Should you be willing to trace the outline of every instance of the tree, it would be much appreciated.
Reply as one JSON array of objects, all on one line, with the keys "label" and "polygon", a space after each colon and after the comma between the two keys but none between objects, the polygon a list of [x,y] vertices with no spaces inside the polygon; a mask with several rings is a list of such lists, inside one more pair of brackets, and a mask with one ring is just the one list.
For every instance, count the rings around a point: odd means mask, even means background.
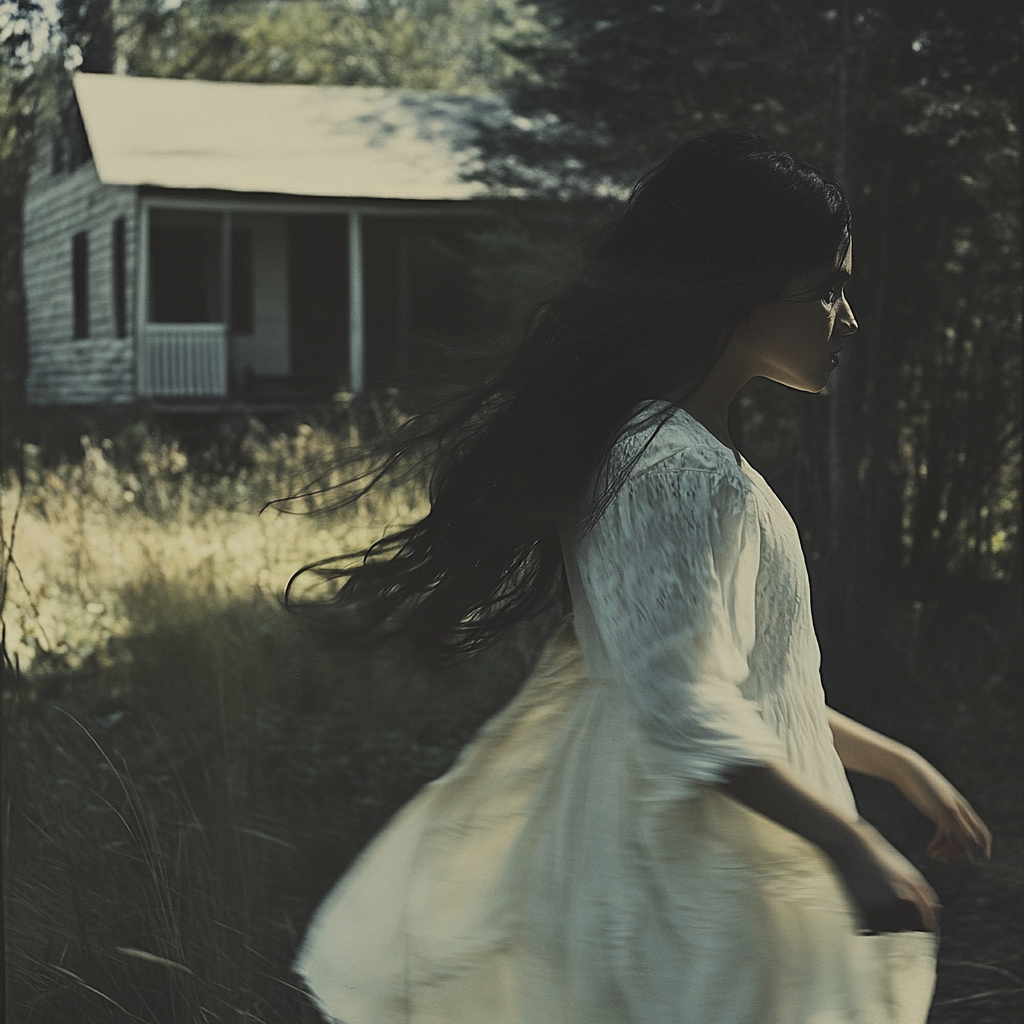
[{"label": "tree", "polygon": [[68,46],[75,48],[80,62],[77,67],[84,72],[110,73],[115,70],[116,33],[114,3],[110,0],[61,0],[59,21],[60,27]]},{"label": "tree", "polygon": [[509,97],[519,121],[486,137],[491,166],[485,176],[497,187],[543,190],[546,182],[561,195],[627,186],[679,139],[730,122],[754,125],[817,160],[825,159],[835,142],[835,131],[820,132],[820,112],[806,102],[806,96],[833,95],[831,62],[817,56],[834,42],[831,20],[824,15],[807,16],[804,4],[797,19],[777,4],[741,3],[679,4],[602,0],[551,0],[537,5],[537,24],[522,29],[508,46],[525,68],[515,79]]},{"label": "tree", "polygon": [[[861,337],[848,348],[826,402],[757,388],[752,418],[768,451],[778,436],[792,440],[773,466],[775,482],[800,520],[815,580],[816,608],[832,663],[864,676],[864,631],[875,636],[894,592],[905,587],[924,594],[949,579],[1020,581],[1017,517],[1020,505],[1019,307],[1020,269],[1015,39],[1018,26],[1009,5],[998,0],[812,5],[796,1],[675,4],[621,0],[548,0],[537,5],[537,26],[516,36],[509,49],[523,64],[508,97],[517,117],[511,125],[482,134],[488,158],[485,179],[498,191],[543,195],[618,194],[680,139],[727,122],[749,125],[843,178],[854,208],[856,272],[850,293],[861,323]],[[828,403],[836,414],[828,430]]]},{"label": "tree", "polygon": [[29,170],[31,134],[52,106],[56,70],[50,51],[52,27],[36,0],[5,0],[0,3],[0,459],[6,459],[23,402],[23,384],[27,366],[24,319],[24,303],[21,285],[20,263],[23,193]]},{"label": "tree", "polygon": [[517,62],[497,46],[501,26],[514,20],[514,0],[367,0],[363,3],[335,0],[190,0],[171,10],[153,0],[145,0],[138,16],[125,26],[119,42],[124,68],[129,74],[223,80],[381,86],[470,92],[499,88]]}]

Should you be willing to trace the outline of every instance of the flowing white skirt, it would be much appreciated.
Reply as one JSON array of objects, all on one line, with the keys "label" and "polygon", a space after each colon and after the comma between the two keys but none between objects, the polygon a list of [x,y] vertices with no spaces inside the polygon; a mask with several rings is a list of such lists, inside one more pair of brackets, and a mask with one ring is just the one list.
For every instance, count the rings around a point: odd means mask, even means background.
[{"label": "flowing white skirt", "polygon": [[325,899],[312,922],[295,966],[325,1017],[351,1024],[924,1024],[934,985],[936,937],[924,933],[860,936],[846,894],[826,857],[801,838],[709,787],[697,797],[681,798],[672,779],[658,769],[658,751],[633,722],[613,685],[587,680],[571,626],[552,640],[533,675],[512,703],[487,723],[447,774],[428,785],[396,815]]}]

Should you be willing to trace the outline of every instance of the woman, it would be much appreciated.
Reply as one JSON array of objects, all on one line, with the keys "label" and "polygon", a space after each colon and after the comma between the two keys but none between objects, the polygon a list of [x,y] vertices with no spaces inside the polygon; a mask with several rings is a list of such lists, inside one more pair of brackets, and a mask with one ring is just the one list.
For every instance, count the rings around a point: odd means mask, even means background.
[{"label": "woman", "polygon": [[405,633],[435,651],[472,651],[559,599],[572,609],[518,696],[483,729],[449,772],[424,789],[378,837],[319,909],[296,965],[326,1016],[351,1024],[922,1024],[933,987],[938,901],[921,874],[858,817],[843,767],[888,779],[938,825],[929,851],[940,859],[989,853],[990,835],[964,799],[919,755],[826,708],[800,539],[786,510],[729,438],[728,404],[749,378],[764,376],[801,391],[820,392],[857,326],[842,289],[853,268],[848,206],[839,186],[750,133],[724,129],[682,145],[642,180],[576,281],[539,310],[512,365],[429,427],[412,426],[394,458],[438,444],[429,515],[370,549],[338,594],[338,628],[347,636]]}]

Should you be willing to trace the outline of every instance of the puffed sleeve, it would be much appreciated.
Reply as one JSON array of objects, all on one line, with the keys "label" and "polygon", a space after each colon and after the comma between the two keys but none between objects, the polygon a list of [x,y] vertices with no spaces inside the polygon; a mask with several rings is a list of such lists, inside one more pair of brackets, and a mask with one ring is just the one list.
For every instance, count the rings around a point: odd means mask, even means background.
[{"label": "puffed sleeve", "polygon": [[731,768],[785,758],[785,746],[761,718],[756,704],[741,693],[755,636],[755,591],[760,552],[760,528],[749,487],[723,471],[661,466],[628,480],[576,548],[579,582],[612,672],[628,692],[629,702],[645,732],[672,755],[659,760],[683,783],[721,782]]}]

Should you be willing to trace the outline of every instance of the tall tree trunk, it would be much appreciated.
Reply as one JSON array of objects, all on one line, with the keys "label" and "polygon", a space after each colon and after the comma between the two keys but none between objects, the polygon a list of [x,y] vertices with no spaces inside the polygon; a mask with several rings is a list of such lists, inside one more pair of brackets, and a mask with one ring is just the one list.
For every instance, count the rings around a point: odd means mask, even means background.
[{"label": "tall tree trunk", "polygon": [[849,96],[849,70],[851,42],[850,37],[850,0],[840,0],[840,41],[838,67],[837,124],[836,148],[834,169],[836,177],[844,187],[847,185],[848,171]]},{"label": "tall tree trunk", "polygon": [[114,0],[60,0],[60,23],[68,45],[78,46],[81,54],[80,71],[111,74],[115,69],[116,49]]},{"label": "tall tree trunk", "polygon": [[[827,507],[825,520],[823,580],[825,587],[823,638],[832,672],[840,665],[848,667],[854,676],[860,673],[857,654],[863,647],[856,639],[855,609],[861,582],[854,577],[859,561],[856,556],[860,531],[859,503],[856,497],[856,417],[860,401],[857,366],[863,356],[856,345],[850,345],[843,354],[841,366],[831,373],[828,388],[828,437],[826,449]],[[842,0],[840,7],[840,38],[837,92],[837,136],[835,156],[835,175],[850,195],[854,192],[849,181],[848,153],[851,41],[849,0]],[[840,678],[835,681],[841,686],[848,681]]]},{"label": "tall tree trunk", "polygon": [[[865,614],[860,626],[879,638],[884,633],[885,623],[894,606],[902,557],[903,479],[900,457],[900,429],[896,389],[896,358],[887,330],[891,241],[892,237],[892,200],[895,159],[895,129],[889,127],[885,133],[883,145],[884,154],[875,224],[879,246],[871,276],[874,283],[874,301],[871,320],[861,344],[865,350],[867,368],[866,395],[871,397],[864,408],[866,445],[869,461],[863,493],[863,547],[860,560],[863,568]],[[882,679],[882,672],[874,671],[862,680],[863,701],[872,701],[879,696],[871,681]]]}]

